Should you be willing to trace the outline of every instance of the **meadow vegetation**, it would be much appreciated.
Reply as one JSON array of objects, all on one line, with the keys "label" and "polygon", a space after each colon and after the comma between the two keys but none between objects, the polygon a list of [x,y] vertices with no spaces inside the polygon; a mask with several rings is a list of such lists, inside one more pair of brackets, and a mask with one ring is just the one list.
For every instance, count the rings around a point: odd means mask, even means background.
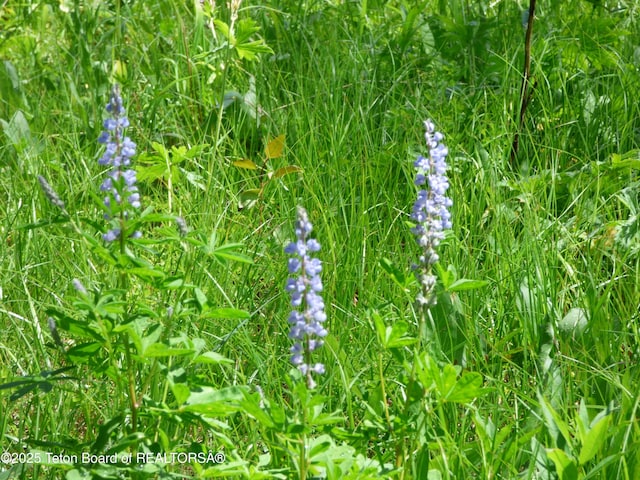
[{"label": "meadow vegetation", "polygon": [[[0,359],[0,479],[230,478],[425,479],[640,479],[640,5],[632,0],[537,1],[531,43],[531,91],[524,121],[518,124],[528,3],[503,0],[269,0],[194,1],[0,0]],[[452,225],[437,248],[435,304],[426,309],[415,300],[423,287],[411,268],[421,255],[411,214],[416,195],[414,160],[429,153],[423,122],[429,118],[445,137]],[[323,345],[303,358],[314,370],[312,377],[291,363],[292,274],[322,281]],[[124,134],[137,144],[129,159],[135,179],[105,155],[105,145]],[[113,99],[115,84],[129,123],[125,130],[103,123],[119,110]],[[298,237],[322,264],[321,272],[296,269],[291,256],[311,264]],[[518,154],[510,158],[515,132],[520,132]],[[114,201],[124,190],[130,195],[127,202]]]}]

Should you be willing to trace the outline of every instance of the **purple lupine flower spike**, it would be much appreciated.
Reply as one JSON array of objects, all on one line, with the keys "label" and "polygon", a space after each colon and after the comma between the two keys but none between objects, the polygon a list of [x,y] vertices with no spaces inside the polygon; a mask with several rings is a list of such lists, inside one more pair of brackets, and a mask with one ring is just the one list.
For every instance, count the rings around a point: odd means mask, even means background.
[{"label": "purple lupine flower spike", "polygon": [[427,157],[419,156],[414,165],[417,171],[415,182],[416,186],[426,186],[418,192],[417,199],[413,207],[411,218],[417,225],[411,230],[422,250],[418,265],[413,265],[421,286],[421,291],[417,297],[418,304],[424,306],[434,305],[436,301],[434,291],[436,280],[431,268],[439,259],[436,249],[444,237],[444,230],[452,228],[450,209],[453,203],[451,199],[446,196],[446,192],[449,187],[449,182],[446,176],[448,148],[441,142],[444,138],[442,133],[435,131],[435,124],[428,119],[424,123],[426,130],[425,137],[429,152]]},{"label": "purple lupine flower spike", "polygon": [[295,342],[291,350],[291,362],[306,376],[308,388],[314,388],[316,384],[311,374],[323,374],[325,370],[323,363],[311,363],[311,353],[323,345],[323,338],[328,334],[323,325],[326,319],[323,299],[320,293],[323,288],[320,276],[322,269],[322,262],[316,258],[312,258],[310,254],[319,251],[321,247],[317,240],[307,238],[313,227],[304,208],[298,206],[296,226],[295,230],[297,240],[288,244],[283,251],[291,256],[288,261],[288,271],[292,276],[287,280],[286,289],[291,295],[291,305],[295,308],[288,317],[291,328],[289,335]]},{"label": "purple lupine flower spike", "polygon": [[[104,130],[98,141],[106,145],[105,152],[98,162],[101,166],[108,166],[112,168],[100,187],[101,191],[105,192],[104,202],[107,212],[104,217],[108,220],[119,216],[122,220],[128,217],[128,207],[139,209],[141,205],[140,197],[136,183],[136,171],[130,168],[124,168],[131,166],[131,158],[136,154],[136,145],[130,138],[123,135],[123,131],[129,124],[117,84],[112,89],[110,100],[106,107],[111,116],[104,121]],[[122,229],[114,225],[108,232],[103,235],[103,239],[109,243],[121,237]],[[137,239],[141,236],[140,232],[135,232],[130,236]],[[126,198],[126,205],[122,200]]]}]

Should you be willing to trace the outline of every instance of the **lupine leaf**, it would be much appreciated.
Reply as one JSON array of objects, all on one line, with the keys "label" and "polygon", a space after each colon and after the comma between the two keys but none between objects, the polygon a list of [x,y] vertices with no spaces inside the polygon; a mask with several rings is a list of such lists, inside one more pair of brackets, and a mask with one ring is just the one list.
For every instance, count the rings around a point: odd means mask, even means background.
[{"label": "lupine leaf", "polygon": [[222,355],[212,351],[209,351],[197,356],[193,361],[195,363],[216,364],[229,363],[234,363],[233,361],[227,358]]},{"label": "lupine leaf", "polygon": [[452,292],[456,292],[473,290],[481,288],[486,286],[490,283],[485,280],[459,279],[451,284],[447,289],[447,291]]},{"label": "lupine leaf", "polygon": [[174,348],[164,344],[159,343],[152,344],[144,350],[143,356],[149,358],[159,357],[178,356],[183,356],[191,354],[195,352],[191,349],[181,348]]}]

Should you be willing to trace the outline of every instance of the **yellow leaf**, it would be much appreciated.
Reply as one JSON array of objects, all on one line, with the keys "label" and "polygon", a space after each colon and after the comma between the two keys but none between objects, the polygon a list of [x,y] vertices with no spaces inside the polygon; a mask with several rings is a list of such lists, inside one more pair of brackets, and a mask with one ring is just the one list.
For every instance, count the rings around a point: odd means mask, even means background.
[{"label": "yellow leaf", "polygon": [[303,170],[299,167],[295,165],[291,165],[289,166],[280,168],[273,172],[273,175],[275,178],[279,178],[284,176],[288,174],[302,171]]},{"label": "yellow leaf", "polygon": [[257,170],[258,168],[254,162],[248,159],[241,159],[243,160],[234,161],[233,164],[234,166],[242,169]]},{"label": "yellow leaf", "polygon": [[268,159],[273,159],[281,157],[283,151],[285,139],[285,135],[282,134],[271,140],[267,145],[265,149],[265,154]]}]

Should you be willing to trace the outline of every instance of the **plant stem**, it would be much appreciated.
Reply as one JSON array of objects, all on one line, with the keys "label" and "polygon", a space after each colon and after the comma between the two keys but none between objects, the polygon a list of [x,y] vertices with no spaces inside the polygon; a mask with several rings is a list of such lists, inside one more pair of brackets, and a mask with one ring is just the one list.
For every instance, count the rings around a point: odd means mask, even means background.
[{"label": "plant stem", "polygon": [[299,479],[304,480],[307,478],[308,463],[307,452],[307,437],[305,429],[307,422],[307,416],[306,405],[302,406],[303,417],[302,421],[303,431],[301,438],[300,450],[299,459]]},{"label": "plant stem", "polygon": [[525,113],[531,97],[530,86],[530,82],[531,42],[536,0],[530,0],[529,9],[529,13],[525,38],[525,51],[523,75],[520,96],[521,101],[518,124],[515,132],[510,157],[510,162],[512,165],[517,155],[519,147],[519,136],[524,124]]}]

